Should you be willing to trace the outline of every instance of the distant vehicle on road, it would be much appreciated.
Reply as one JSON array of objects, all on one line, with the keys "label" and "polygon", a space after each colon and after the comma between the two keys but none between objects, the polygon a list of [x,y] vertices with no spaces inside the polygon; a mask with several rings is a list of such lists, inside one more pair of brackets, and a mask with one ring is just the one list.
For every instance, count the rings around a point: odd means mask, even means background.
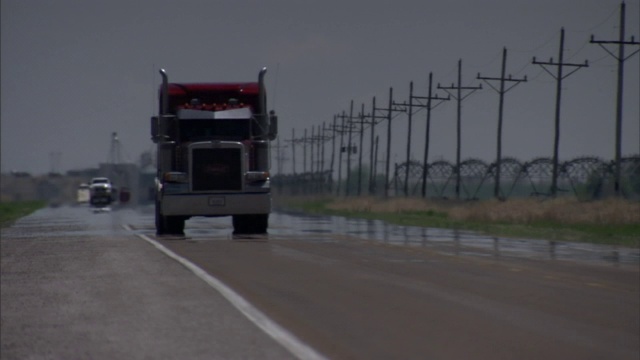
[{"label": "distant vehicle on road", "polygon": [[111,204],[113,200],[113,186],[111,182],[108,178],[104,177],[97,177],[91,179],[89,186],[90,204],[96,206],[103,206]]},{"label": "distant vehicle on road", "polygon": [[89,184],[83,183],[78,186],[77,193],[77,203],[89,203],[90,199],[90,189]]}]

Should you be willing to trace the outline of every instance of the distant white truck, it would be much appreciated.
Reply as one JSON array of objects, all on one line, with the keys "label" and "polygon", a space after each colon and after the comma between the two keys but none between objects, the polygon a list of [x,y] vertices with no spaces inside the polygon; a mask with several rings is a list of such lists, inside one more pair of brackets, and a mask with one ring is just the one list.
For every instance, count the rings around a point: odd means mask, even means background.
[{"label": "distant white truck", "polygon": [[113,200],[114,191],[113,186],[111,182],[108,178],[104,177],[97,177],[91,179],[89,186],[90,204],[96,206],[102,206],[111,204]]}]

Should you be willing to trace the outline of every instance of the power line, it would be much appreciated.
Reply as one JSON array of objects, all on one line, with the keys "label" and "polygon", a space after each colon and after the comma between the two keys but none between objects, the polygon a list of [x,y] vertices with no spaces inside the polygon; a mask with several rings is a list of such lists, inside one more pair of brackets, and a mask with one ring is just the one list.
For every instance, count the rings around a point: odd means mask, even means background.
[{"label": "power line", "polygon": [[[408,107],[408,120],[407,151],[405,172],[404,195],[408,197],[409,191],[408,186],[409,180],[411,139],[412,131],[412,122],[413,108],[418,108],[417,113],[423,109],[427,109],[427,126],[425,138],[425,162],[428,155],[429,132],[430,124],[430,118],[432,106],[431,105],[431,100],[440,100],[441,102],[450,99],[450,97],[444,98],[440,97],[437,95],[432,95],[432,72],[429,75],[429,92],[428,96],[413,96],[413,82],[410,83],[410,88],[409,105],[405,102],[400,104],[394,103],[397,106]],[[425,180],[427,167],[423,167],[423,197],[426,196]],[[427,104],[422,104],[419,100],[427,100]],[[417,100],[417,104],[412,101]]]},{"label": "power line", "polygon": [[[427,109],[426,125],[425,144],[423,164],[422,185],[422,197],[425,198],[426,196],[426,184],[428,168],[427,164],[428,160],[430,140],[430,132],[431,114],[431,110],[439,105],[445,101],[451,100],[449,96],[446,98],[442,98],[437,95],[433,96],[432,91],[433,74],[431,71],[429,74],[428,97],[415,97],[421,99],[426,99],[427,101],[426,107]],[[440,102],[432,106],[432,100],[436,100]]]},{"label": "power line", "polygon": [[[629,55],[625,57],[625,45],[640,45],[640,42],[634,41],[633,35],[630,41],[625,41],[625,3],[622,1],[620,9],[619,39],[611,41],[594,40],[594,35],[591,36],[590,43],[597,44],[617,60],[618,64],[617,79],[616,121],[615,134],[615,158],[614,181],[614,188],[616,196],[621,196],[620,182],[621,172],[621,143],[623,99],[624,61],[638,53],[640,49],[633,52]],[[618,51],[617,55],[604,46],[610,44],[618,45]],[[640,132],[639,137],[640,140]]]},{"label": "power line", "polygon": [[[462,76],[461,67],[462,62],[461,58],[458,62],[458,81],[457,85],[452,84],[450,87],[443,87],[438,84],[438,89],[441,89],[445,91],[452,97],[457,100],[457,138],[456,161],[456,185],[455,187],[456,199],[459,199],[461,178],[460,170],[461,156],[461,102],[477,90],[482,89],[482,86],[462,86]],[[462,91],[466,90],[470,91],[463,96]],[[450,90],[457,90],[454,94]]]},{"label": "power line", "polygon": [[[499,94],[499,109],[497,135],[497,146],[496,167],[495,180],[494,197],[499,198],[500,183],[501,161],[502,133],[504,94],[510,90],[521,82],[526,82],[527,80],[526,76],[522,79],[513,79],[510,74],[508,78],[505,77],[506,66],[507,50],[505,46],[503,49],[501,75],[499,78],[493,77],[483,77],[478,74],[477,79],[482,80],[486,83]],[[497,89],[488,81],[499,81],[501,86]],[[505,89],[505,82],[509,82],[513,83],[510,87]]]},{"label": "power line", "polygon": [[[376,166],[378,147],[377,136],[375,136],[375,125],[378,123],[376,119],[386,119],[386,116],[376,116],[376,110],[381,110],[376,108],[376,97],[374,96],[372,100],[371,121],[371,140],[370,161],[371,167],[369,181],[369,194],[372,195],[375,193],[376,179],[377,166]],[[373,145],[375,140],[375,146]]]},{"label": "power line", "polygon": [[374,108],[374,110],[387,110],[387,148],[386,153],[385,176],[385,197],[389,196],[390,183],[389,179],[390,163],[391,135],[391,122],[395,117],[393,116],[393,112],[404,112],[404,110],[394,108],[393,103],[393,88],[390,86],[389,91],[388,109],[378,109]]},{"label": "power line", "polygon": [[[553,155],[552,186],[551,184],[551,196],[555,197],[557,193],[558,163],[558,155],[560,132],[560,111],[562,88],[562,80],[580,69],[580,68],[589,66],[586,60],[584,64],[563,63],[564,51],[564,28],[561,28],[561,32],[559,54],[559,62],[554,62],[552,57],[548,62],[538,62],[534,56],[532,63],[540,65],[546,72],[556,79],[556,97],[555,120],[555,129]],[[546,66],[557,66],[557,73],[555,74],[548,70]],[[572,71],[565,75],[563,73],[564,66],[573,67]]]}]

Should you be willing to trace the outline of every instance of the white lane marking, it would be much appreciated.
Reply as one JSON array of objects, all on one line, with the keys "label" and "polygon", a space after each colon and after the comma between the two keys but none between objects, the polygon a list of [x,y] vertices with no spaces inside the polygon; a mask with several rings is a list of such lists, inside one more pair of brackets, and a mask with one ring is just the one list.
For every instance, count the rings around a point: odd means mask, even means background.
[{"label": "white lane marking", "polygon": [[326,358],[304,343],[288,331],[273,321],[238,294],[219,280],[205,272],[205,271],[193,263],[173,252],[158,242],[141,233],[136,235],[151,244],[171,258],[177,261],[188,269],[220,293],[235,307],[252,322],[293,354],[300,359],[326,359]]}]

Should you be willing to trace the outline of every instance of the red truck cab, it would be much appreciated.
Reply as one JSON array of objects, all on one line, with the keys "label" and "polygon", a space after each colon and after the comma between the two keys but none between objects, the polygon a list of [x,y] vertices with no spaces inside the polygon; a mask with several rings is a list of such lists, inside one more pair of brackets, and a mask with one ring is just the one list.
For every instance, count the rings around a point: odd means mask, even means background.
[{"label": "red truck cab", "polygon": [[158,234],[183,234],[185,220],[193,216],[232,216],[235,233],[266,233],[268,225],[268,216],[271,210],[271,198],[269,177],[270,159],[270,143],[277,135],[277,118],[274,112],[266,113],[266,93],[264,83],[265,68],[260,72],[258,82],[230,83],[169,83],[165,71],[161,70],[163,81],[159,94],[159,115],[151,118],[151,136],[157,147],[156,206],[156,229]]}]

